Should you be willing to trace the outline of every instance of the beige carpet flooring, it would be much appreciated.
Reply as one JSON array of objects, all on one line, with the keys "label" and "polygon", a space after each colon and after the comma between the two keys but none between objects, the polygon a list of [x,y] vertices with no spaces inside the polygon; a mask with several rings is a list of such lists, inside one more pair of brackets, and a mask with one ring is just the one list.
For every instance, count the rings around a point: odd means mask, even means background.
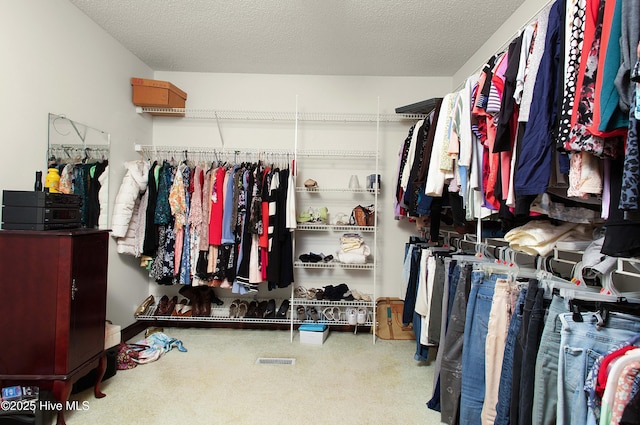
[{"label": "beige carpet flooring", "polygon": [[[414,361],[415,341],[378,341],[373,345],[372,335],[364,333],[331,332],[323,345],[300,344],[297,332],[292,343],[289,331],[221,329],[164,328],[165,335],[181,339],[188,352],[180,352],[175,348],[155,362],[117,373],[101,385],[107,397],[95,400],[91,389],[72,395],[70,399],[86,402],[87,410],[69,411],[66,415],[67,424],[299,424],[440,424],[440,414],[425,407],[432,390],[434,361],[418,362]],[[295,358],[295,365],[255,364],[258,357],[275,358]],[[435,359],[435,349],[430,355]]]}]

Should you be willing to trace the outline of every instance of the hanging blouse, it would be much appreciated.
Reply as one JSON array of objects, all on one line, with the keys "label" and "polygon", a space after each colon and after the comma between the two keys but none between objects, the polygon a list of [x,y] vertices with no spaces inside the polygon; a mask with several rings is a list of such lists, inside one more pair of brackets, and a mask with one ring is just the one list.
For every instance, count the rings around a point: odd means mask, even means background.
[{"label": "hanging blouse", "polygon": [[523,85],[522,96],[520,103],[519,114],[518,118],[520,122],[529,122],[530,109],[533,98],[533,94],[538,74],[539,69],[546,47],[547,32],[549,23],[550,12],[555,2],[548,4],[542,10],[538,16],[533,42],[533,46],[530,55]]},{"label": "hanging blouse", "polygon": [[564,67],[564,76],[563,80],[564,92],[558,118],[557,145],[562,148],[568,140],[572,125],[572,118],[574,111],[574,105],[576,93],[577,80],[583,78],[578,73],[580,66],[585,34],[585,0],[571,0],[567,2],[566,13],[566,32],[564,48],[565,52]]}]

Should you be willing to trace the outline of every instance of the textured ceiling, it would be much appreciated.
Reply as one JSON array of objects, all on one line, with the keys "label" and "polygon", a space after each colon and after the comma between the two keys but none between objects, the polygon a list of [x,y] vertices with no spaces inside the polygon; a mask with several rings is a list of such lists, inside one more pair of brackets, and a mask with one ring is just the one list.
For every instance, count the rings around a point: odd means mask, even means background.
[{"label": "textured ceiling", "polygon": [[69,0],[151,68],[157,71],[284,74],[399,76],[452,76],[525,0],[486,0],[480,3],[468,0],[234,0]]}]

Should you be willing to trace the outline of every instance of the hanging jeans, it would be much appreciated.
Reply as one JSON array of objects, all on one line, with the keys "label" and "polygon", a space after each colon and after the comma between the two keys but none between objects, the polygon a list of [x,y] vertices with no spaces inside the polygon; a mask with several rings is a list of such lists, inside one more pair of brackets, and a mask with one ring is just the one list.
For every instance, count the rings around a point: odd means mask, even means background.
[{"label": "hanging jeans", "polygon": [[510,320],[512,315],[511,308],[511,295],[513,283],[506,279],[497,279],[488,324],[488,332],[486,338],[485,359],[486,357],[485,370],[486,384],[485,397],[482,412],[482,423],[493,425],[496,417],[496,407],[500,382],[501,372]]},{"label": "hanging jeans", "polygon": [[522,376],[522,368],[523,358],[526,347],[526,339],[528,332],[531,315],[539,288],[537,280],[531,279],[528,284],[521,325],[516,340],[514,347],[512,381],[511,395],[509,413],[510,423],[517,424],[519,419],[520,388]]},{"label": "hanging jeans", "polygon": [[468,264],[461,267],[450,316],[444,343],[441,349],[443,353],[441,368],[441,422],[451,425],[457,424],[460,416],[460,403],[461,389],[463,340],[466,318],[466,309],[471,283],[471,274],[472,266]]},{"label": "hanging jeans", "polygon": [[569,312],[567,304],[562,297],[555,295],[552,300],[547,315],[535,364],[534,390],[532,417],[532,424],[537,425],[555,425],[556,423],[558,365],[559,357],[561,322],[558,315]]},{"label": "hanging jeans", "polygon": [[467,306],[462,358],[462,381],[460,405],[460,425],[480,425],[485,393],[485,372],[486,360],[483,354],[486,348],[486,338],[488,331],[488,321],[497,278],[506,279],[506,275],[495,274],[491,275],[485,275],[484,271],[473,271],[471,279],[471,289]]},{"label": "hanging jeans", "polygon": [[444,261],[445,275],[445,279],[443,299],[443,314],[441,326],[441,340],[440,349],[438,349],[436,359],[434,370],[434,387],[431,399],[427,402],[427,406],[432,410],[440,412],[441,408],[440,377],[442,359],[444,351],[443,347],[449,319],[454,298],[460,274],[460,266],[457,265],[456,261],[446,257]]},{"label": "hanging jeans", "polygon": [[535,364],[544,325],[544,319],[551,300],[544,299],[544,289],[538,287],[534,304],[531,313],[525,347],[523,354],[520,387],[519,416],[518,425],[532,425],[532,416],[535,375]]},{"label": "hanging jeans", "polygon": [[584,390],[585,380],[596,359],[613,348],[633,338],[640,330],[640,318],[627,314],[612,312],[603,324],[598,314],[594,313],[580,313],[581,321],[575,321],[572,313],[561,314],[560,319],[562,324],[560,350],[560,357],[558,367],[558,388],[557,425],[582,425],[587,423],[588,410],[587,403],[587,396]]},{"label": "hanging jeans", "polygon": [[527,288],[525,287],[520,290],[509,325],[500,376],[500,380],[494,425],[508,425],[509,423],[513,370],[514,352],[517,338],[523,318],[525,301],[527,296]]}]

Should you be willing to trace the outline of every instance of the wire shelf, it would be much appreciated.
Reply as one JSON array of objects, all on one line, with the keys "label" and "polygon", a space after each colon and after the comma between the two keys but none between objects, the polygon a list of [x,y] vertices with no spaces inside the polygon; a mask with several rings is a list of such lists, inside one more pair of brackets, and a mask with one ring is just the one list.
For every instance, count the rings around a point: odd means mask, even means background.
[{"label": "wire shelf", "polygon": [[362,232],[374,232],[376,227],[370,226],[341,225],[314,224],[302,224],[298,223],[296,229],[296,230],[313,231],[344,231],[351,232],[355,231]]},{"label": "wire shelf", "polygon": [[191,119],[218,120],[243,120],[266,121],[296,121],[304,121],[327,122],[400,122],[410,120],[418,120],[423,119],[427,116],[423,114],[370,114],[348,113],[336,113],[296,112],[260,111],[242,111],[189,108],[167,108],[145,107],[136,107],[137,113],[147,113],[159,116],[163,115]]},{"label": "wire shelf", "polygon": [[359,189],[343,188],[307,188],[302,186],[295,188],[296,192],[313,194],[316,193],[344,193],[353,194],[364,193],[373,194],[380,193],[380,191],[376,189],[358,188]]},{"label": "wire shelf", "polygon": [[375,159],[377,152],[375,151],[341,150],[298,150],[297,155],[298,157],[309,158],[327,158],[327,157],[348,159],[353,158],[368,158]]},{"label": "wire shelf", "polygon": [[308,262],[304,262],[297,260],[294,263],[294,268],[311,269],[330,269],[334,268],[351,269],[357,270],[358,269],[366,270],[370,270],[374,269],[374,263],[357,264],[353,264],[341,263],[334,260],[330,262],[325,263],[321,262],[315,263]]}]

